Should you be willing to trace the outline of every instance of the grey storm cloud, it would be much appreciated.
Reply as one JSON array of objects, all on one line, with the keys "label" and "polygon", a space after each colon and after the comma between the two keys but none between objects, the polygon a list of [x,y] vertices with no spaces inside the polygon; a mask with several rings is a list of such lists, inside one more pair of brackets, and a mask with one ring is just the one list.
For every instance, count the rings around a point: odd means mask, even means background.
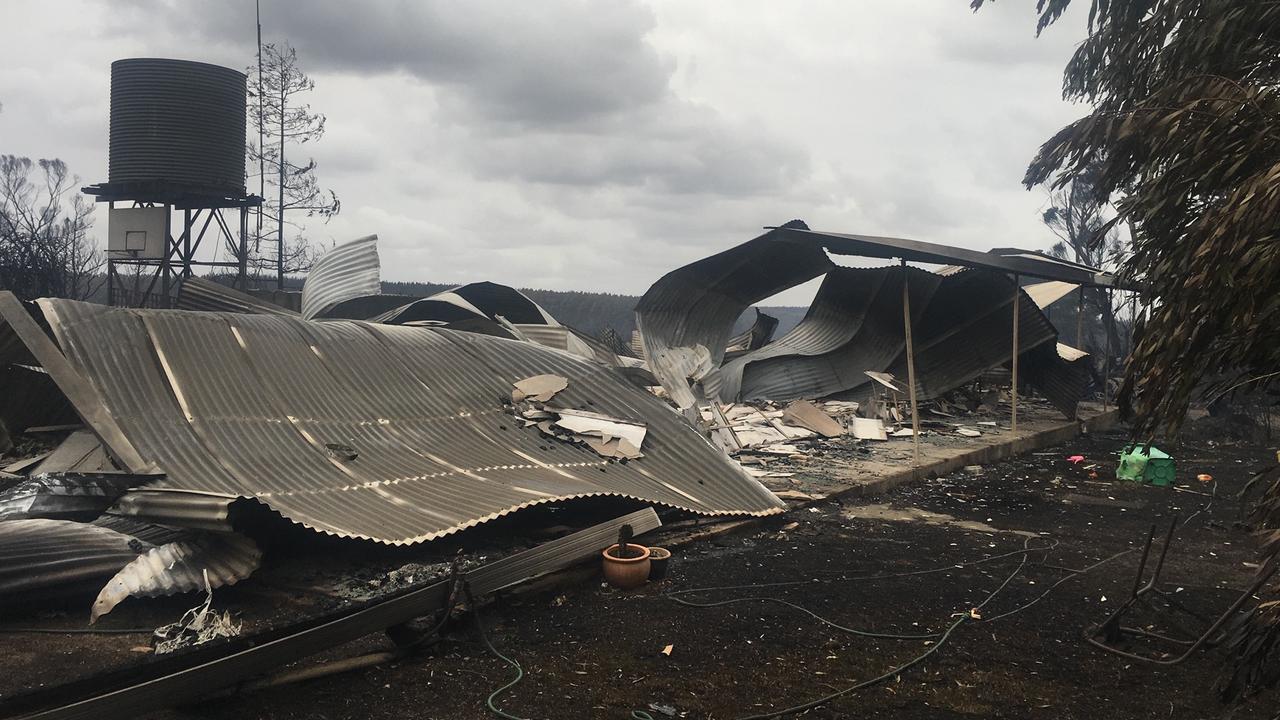
[{"label": "grey storm cloud", "polygon": [[[427,1],[262,0],[264,41],[291,43],[317,86],[306,101],[329,117],[325,138],[294,151],[317,159],[319,182],[340,194],[344,211],[329,222],[304,222],[306,236],[321,246],[377,232],[387,280],[495,281],[513,285],[639,293],[667,270],[757,235],[761,227],[800,217],[823,229],[910,237],[983,249],[995,246],[1047,247],[1053,239],[1038,219],[1045,193],[1019,186],[1027,162],[1042,141],[1081,112],[1060,100],[1061,69],[1083,32],[1083,14],[1034,38],[1034,5],[1000,1],[973,15],[964,1],[898,0],[888,3],[651,0]],[[177,57],[246,68],[254,61],[254,0],[6,0],[0,4],[0,25],[25,28],[0,44],[0,151],[64,159],[88,182],[105,179],[109,63],[121,57]],[[42,38],[72,38],[51,56]]]},{"label": "grey storm cloud", "polygon": [[[803,148],[759,127],[730,123],[713,110],[677,97],[669,85],[676,64],[645,39],[657,23],[653,11],[639,3],[560,0],[534,3],[350,2],[327,0],[302,4],[263,2],[263,25],[268,28],[288,27],[288,39],[311,71],[401,77],[430,85],[437,90],[438,112],[421,120],[469,129],[463,159],[478,177],[564,185],[644,187],[657,192],[740,195],[773,192],[802,175],[809,165]],[[116,32],[153,31],[157,23],[173,34],[193,33],[199,41],[243,48],[241,57],[253,54],[252,17],[237,3],[211,3],[203,22],[189,23],[189,7],[173,0],[134,0],[113,24]]]}]

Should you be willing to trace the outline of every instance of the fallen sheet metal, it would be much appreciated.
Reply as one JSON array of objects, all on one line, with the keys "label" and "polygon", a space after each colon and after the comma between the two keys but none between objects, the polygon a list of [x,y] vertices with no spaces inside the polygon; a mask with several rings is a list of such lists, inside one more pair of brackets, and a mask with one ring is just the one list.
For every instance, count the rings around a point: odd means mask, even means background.
[{"label": "fallen sheet metal", "polygon": [[174,306],[179,309],[199,311],[211,311],[298,316],[296,312],[260,299],[217,282],[203,278],[192,276],[182,280]]},{"label": "fallen sheet metal", "polygon": [[[694,395],[696,401],[789,400],[838,396],[862,398],[866,370],[906,376],[903,323],[903,282],[908,285],[917,358],[917,393],[922,400],[942,394],[1011,359],[1012,338],[1011,305],[1016,288],[1005,268],[1040,277],[1081,276],[1087,282],[1111,282],[1111,278],[1038,258],[1013,258],[896,239],[811,232],[795,221],[736,247],[671,272],[655,283],[637,305],[637,320],[649,365],[674,401],[684,408]],[[790,333],[775,342],[721,364],[732,323],[747,306],[824,273],[825,279],[806,316]],[[826,252],[933,261],[941,257],[965,258],[981,269],[954,268],[940,274],[899,266],[869,269],[837,268]],[[1057,333],[1033,301],[1019,303],[1019,347],[1023,354],[1055,339]],[[712,368],[704,371],[719,384],[701,386],[703,397],[697,398],[682,365],[661,360],[702,347],[710,355]],[[1074,418],[1074,399],[1058,397],[1054,404]],[[1037,377],[1062,373],[1063,367],[1047,363]],[[1069,384],[1054,376],[1047,384],[1065,390]]]},{"label": "fallen sheet metal", "polygon": [[136,538],[94,524],[52,519],[20,519],[0,522],[0,609],[58,599],[89,597],[110,577],[150,546]]},{"label": "fallen sheet metal", "polygon": [[[34,720],[102,720],[131,719],[205,695],[239,681],[272,671],[286,664],[410,620],[442,611],[456,588],[452,578],[388,599],[382,599],[293,627],[206,646],[145,665],[105,683],[83,683],[66,687],[44,688],[25,697],[6,698],[8,707]],[[601,550],[614,542],[624,524],[637,536],[662,526],[654,510],[646,508],[500,559],[462,574],[457,580],[466,584],[474,596],[482,596],[573,565],[589,558],[598,558]]]},{"label": "fallen sheet metal", "polygon": [[76,520],[91,520],[100,515],[122,495],[131,488],[158,479],[163,476],[144,476],[120,473],[43,473],[29,478],[0,493],[0,521],[33,518]]},{"label": "fallen sheet metal", "polygon": [[[62,361],[73,379],[100,389],[100,404],[76,409],[111,418],[143,465],[162,468],[167,478],[123,496],[112,511],[165,525],[226,530],[239,502],[260,502],[290,520],[323,533],[403,545],[437,538],[532,505],[603,495],[635,498],[705,515],[779,513],[781,501],[734,465],[660,401],[604,366],[533,345],[462,332],[349,321],[308,322],[283,316],[120,309],[62,300],[42,300],[40,304],[67,355]],[[612,463],[580,445],[544,442],[537,430],[513,424],[503,405],[515,381],[540,374],[558,374],[570,382],[556,397],[556,404],[645,423],[645,458],[625,464]],[[352,448],[357,456],[348,462],[333,456],[326,445],[336,443]]]},{"label": "fallen sheet metal", "polygon": [[390,324],[438,327],[479,333],[531,342],[611,365],[621,365],[618,355],[601,342],[561,324],[546,310],[515,288],[487,281],[467,284],[426,298],[414,300],[371,317],[372,321]]},{"label": "fallen sheet metal", "polygon": [[726,357],[759,349],[771,341],[779,323],[778,318],[764,313],[757,308],[753,308],[755,314],[753,324],[740,334],[730,339],[726,348]]},{"label": "fallen sheet metal", "polygon": [[370,235],[335,247],[325,253],[315,262],[304,283],[302,293],[302,318],[307,319],[317,318],[343,301],[380,293],[380,266],[377,249],[377,235]]},{"label": "fallen sheet metal", "polygon": [[[657,358],[670,357],[672,350],[692,350],[699,346],[709,354],[712,367],[719,368],[735,321],[747,308],[786,289],[822,275],[834,267],[820,242],[788,239],[775,230],[741,245],[669,272],[652,285],[636,306],[637,326],[645,357],[657,378],[681,407],[690,406],[677,398],[689,395],[688,376],[680,374],[685,366],[672,362],[658,363]],[[719,387],[704,387],[708,394],[697,401],[712,400],[719,396]],[[802,222],[793,221],[785,227],[806,227]]]},{"label": "fallen sheet metal", "polygon": [[112,465],[100,441],[88,430],[76,430],[71,433],[50,453],[37,465],[30,470],[32,475],[54,472],[72,472],[83,473],[112,472],[116,470]]},{"label": "fallen sheet metal", "polygon": [[90,623],[94,623],[128,597],[158,597],[231,585],[250,576],[261,564],[262,552],[251,538],[233,533],[206,533],[193,538],[169,543],[147,550],[119,570],[103,587],[92,605]]}]

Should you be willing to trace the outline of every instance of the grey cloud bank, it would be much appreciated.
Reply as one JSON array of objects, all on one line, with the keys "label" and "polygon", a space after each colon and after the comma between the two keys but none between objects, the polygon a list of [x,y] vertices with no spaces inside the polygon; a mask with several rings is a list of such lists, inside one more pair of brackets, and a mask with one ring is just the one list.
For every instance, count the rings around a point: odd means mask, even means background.
[{"label": "grey cloud bank", "polygon": [[[983,249],[995,245],[1048,246],[1051,237],[1038,222],[1043,193],[1020,188],[1021,173],[1039,142],[1080,112],[1058,100],[1061,67],[1083,30],[1071,22],[1035,40],[1032,9],[1004,2],[973,16],[963,2],[828,3],[537,2],[263,2],[264,40],[290,40],[318,85],[310,103],[329,118],[326,138],[305,150],[318,160],[320,180],[343,197],[343,215],[307,230],[323,244],[375,232],[382,238],[386,279],[464,282],[485,279],[522,286],[638,293],[665,271],[750,237],[762,226],[800,217],[819,228],[916,237]],[[134,2],[117,4],[17,1],[0,7],[0,22],[23,30],[0,50],[0,152],[63,157],[87,182],[105,179],[108,64],[121,56],[174,56],[244,67],[253,59],[253,2]],[[51,59],[46,40],[64,38],[64,46]]]}]

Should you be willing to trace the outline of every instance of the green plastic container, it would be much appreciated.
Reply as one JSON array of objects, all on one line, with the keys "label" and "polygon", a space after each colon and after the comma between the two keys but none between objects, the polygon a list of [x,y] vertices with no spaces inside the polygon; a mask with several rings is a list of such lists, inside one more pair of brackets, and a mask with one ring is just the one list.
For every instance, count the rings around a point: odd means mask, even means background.
[{"label": "green plastic container", "polygon": [[1135,446],[1127,446],[1121,451],[1116,473],[1117,480],[1144,482],[1159,486],[1168,486],[1174,483],[1176,465],[1174,459],[1162,451],[1150,445],[1139,445]]}]

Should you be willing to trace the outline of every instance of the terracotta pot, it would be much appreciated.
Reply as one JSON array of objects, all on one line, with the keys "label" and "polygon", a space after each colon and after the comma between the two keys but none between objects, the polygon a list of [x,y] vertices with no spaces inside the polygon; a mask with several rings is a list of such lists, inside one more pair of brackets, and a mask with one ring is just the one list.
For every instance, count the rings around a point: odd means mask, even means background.
[{"label": "terracotta pot", "polygon": [[648,579],[651,567],[649,547],[629,543],[627,547],[629,553],[637,553],[633,557],[621,558],[617,557],[618,545],[613,545],[602,552],[604,576],[611,586],[624,590],[633,589],[644,584]]},{"label": "terracotta pot", "polygon": [[654,581],[663,579],[666,575],[671,557],[671,553],[664,548],[656,547],[650,547],[650,564],[649,580]]}]

